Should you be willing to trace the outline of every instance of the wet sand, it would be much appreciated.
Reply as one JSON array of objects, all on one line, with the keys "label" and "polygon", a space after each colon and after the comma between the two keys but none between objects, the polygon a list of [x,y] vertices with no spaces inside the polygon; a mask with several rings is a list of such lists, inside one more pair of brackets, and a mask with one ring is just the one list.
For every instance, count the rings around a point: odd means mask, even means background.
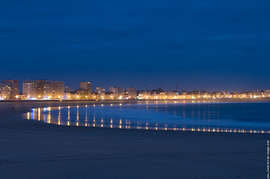
[{"label": "wet sand", "polygon": [[0,102],[0,178],[32,178],[124,178],[176,178],[199,179],[228,178],[247,179],[266,178],[266,141],[270,138],[270,134],[213,133],[203,132],[158,131],[112,129],[69,126],[60,126],[29,120],[22,119],[22,113],[28,112],[33,107],[63,106],[70,105],[72,106],[93,103],[88,101],[60,102],[54,102],[39,101],[35,102]]}]

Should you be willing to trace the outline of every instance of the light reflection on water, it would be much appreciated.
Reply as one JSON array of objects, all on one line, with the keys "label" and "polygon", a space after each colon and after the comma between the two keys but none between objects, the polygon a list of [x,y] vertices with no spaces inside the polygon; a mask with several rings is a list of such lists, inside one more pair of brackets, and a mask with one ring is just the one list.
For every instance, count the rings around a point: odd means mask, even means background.
[{"label": "light reflection on water", "polygon": [[[170,130],[189,131],[212,132],[248,133],[270,133],[270,126],[268,121],[262,124],[266,127],[263,127],[257,124],[256,121],[241,121],[230,121],[223,120],[224,116],[231,116],[238,112],[232,111],[231,107],[235,108],[235,105],[231,104],[225,110],[225,114],[223,108],[218,106],[225,103],[213,104],[212,103],[211,110],[207,110],[204,106],[198,106],[198,104],[181,104],[181,110],[179,110],[179,104],[175,103],[172,105],[167,103],[163,105],[156,102],[152,105],[147,102],[145,106],[141,105],[120,104],[116,105],[111,104],[109,105],[90,105],[71,107],[54,107],[38,108],[32,109],[32,112],[25,113],[23,118],[41,121],[58,125],[94,127],[110,128],[129,129],[156,130]],[[202,101],[200,105],[210,105]],[[253,122],[256,126],[252,126]],[[219,118],[221,115],[221,121]]]}]

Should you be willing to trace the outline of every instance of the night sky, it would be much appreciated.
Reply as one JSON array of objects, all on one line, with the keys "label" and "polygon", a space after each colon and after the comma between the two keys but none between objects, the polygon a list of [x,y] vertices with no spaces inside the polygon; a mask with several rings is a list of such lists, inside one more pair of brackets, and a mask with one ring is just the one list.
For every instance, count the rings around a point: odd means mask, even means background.
[{"label": "night sky", "polygon": [[73,89],[78,89],[80,81],[92,81],[93,88],[100,85],[106,87],[120,85],[124,87],[134,86],[138,89],[155,89],[160,85],[166,90],[174,90],[177,81],[179,90],[240,90],[245,89],[252,90],[256,88],[263,89],[270,88],[270,0],[221,0],[195,0],[191,1],[169,0],[165,1],[153,0],[143,1],[113,0],[100,0],[96,1],[88,0],[48,0],[44,1],[28,0],[0,0],[0,52],[1,66],[0,81],[7,79],[18,79],[21,83],[28,79],[47,79],[64,81]]}]

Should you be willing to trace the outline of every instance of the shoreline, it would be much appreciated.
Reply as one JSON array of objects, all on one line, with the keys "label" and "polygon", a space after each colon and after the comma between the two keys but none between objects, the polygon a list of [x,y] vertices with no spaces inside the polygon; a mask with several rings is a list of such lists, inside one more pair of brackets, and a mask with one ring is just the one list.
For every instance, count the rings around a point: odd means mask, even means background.
[{"label": "shoreline", "polygon": [[133,102],[158,101],[163,101],[161,102],[170,101],[184,101],[189,102],[196,101],[194,102],[201,101],[211,101],[230,102],[239,102],[258,101],[262,101],[260,102],[266,101],[270,101],[270,98],[228,98],[210,99],[206,99],[203,98],[199,99],[132,99],[122,100],[118,99],[110,100],[70,100],[0,100],[0,103],[11,102],[36,102],[49,103],[53,102],[68,103],[79,103],[77,102],[83,103],[87,102],[88,103],[105,103],[103,102],[109,103],[129,102]]},{"label": "shoreline", "polygon": [[[201,104],[199,103],[176,103],[137,103],[111,104],[113,103],[92,104],[88,104],[82,105],[78,104],[69,106],[57,105],[54,107],[51,106],[42,108],[32,108],[31,112],[23,113],[24,119],[29,120],[33,120],[56,125],[73,126],[78,126],[97,128],[109,128],[113,129],[117,128],[131,130],[129,129],[146,130],[163,130],[167,131],[171,130],[176,131],[181,131],[188,132],[186,131],[197,132],[224,133],[270,133],[270,129],[266,128],[262,125],[259,127],[248,127],[244,125],[233,126],[232,124],[228,125],[217,125],[205,124],[207,125],[199,124],[184,124],[180,125],[176,123],[170,123],[163,121],[153,121],[141,120],[137,121],[133,119],[132,123],[122,123],[122,120],[125,121],[129,120],[122,117],[118,118],[121,122],[117,123],[113,123],[112,120],[115,121],[114,116],[111,116],[111,123],[108,118],[104,118],[100,121],[96,118],[97,121],[91,121],[91,118],[80,116],[84,120],[79,120],[78,115],[74,114],[72,115],[77,115],[77,119],[70,120],[70,113],[67,121],[65,117],[59,117],[58,115],[63,112],[60,111],[63,109],[70,111],[70,109],[76,109],[77,113],[79,108],[88,109],[95,109],[93,108],[102,109],[111,109],[112,107],[121,108],[125,109],[126,107],[143,106],[153,106],[155,107],[160,105],[165,106],[176,105]],[[224,102],[214,103],[202,103],[207,105],[216,104],[222,104],[245,103],[261,103],[259,102]],[[48,112],[45,117],[44,111],[57,111],[57,116],[53,115],[52,117],[50,113],[50,119],[48,119]],[[138,126],[137,122],[141,123]],[[157,126],[156,122],[159,124]],[[105,120],[103,123],[103,119]]]},{"label": "shoreline", "polygon": [[[209,100],[204,103],[199,100],[195,101],[196,100],[191,100],[184,103],[182,102],[186,100],[170,100],[172,101],[164,100],[127,100],[121,100],[93,101],[80,100],[76,101],[63,101],[59,102],[54,100],[48,101],[41,100],[42,102],[34,100],[35,101],[20,101],[20,103],[14,103],[14,101],[8,103],[11,108],[15,106],[20,105],[25,102],[26,104],[22,111],[20,109],[20,114],[18,114],[17,119],[23,120],[27,120],[31,121],[40,122],[44,124],[49,124],[43,121],[39,121],[36,119],[31,119],[31,120],[23,118],[23,115],[27,114],[27,113],[32,111],[32,109],[51,107],[64,107],[64,108],[68,107],[72,108],[81,107],[85,105],[90,105],[87,107],[92,107],[96,104],[95,108],[96,107],[112,105],[152,105],[175,104],[199,104],[232,103],[241,103],[266,102],[270,102],[270,98],[269,100],[237,100],[223,101],[215,100],[217,101]],[[168,131],[188,132],[207,133],[218,133],[217,131],[208,131],[208,128],[212,127],[205,127],[205,132],[202,126],[200,131],[194,130],[190,128],[182,129],[178,127],[177,130],[169,129]],[[231,132],[219,131],[219,133],[235,133],[235,134],[240,133],[266,133],[264,134],[270,133],[270,129],[268,132],[263,129],[260,130],[256,129],[251,129],[254,131],[250,132],[241,132],[237,131],[237,132],[233,131],[235,128],[225,127],[227,129]],[[74,126],[77,127],[98,128],[109,129],[113,130],[118,128],[102,127],[85,126],[79,125],[81,126]],[[134,129],[122,128],[119,130],[147,130],[149,129]],[[157,130],[153,128],[148,131]],[[252,130],[250,129],[244,129],[247,131]],[[4,103],[0,102],[0,106]],[[66,125],[60,125],[64,126],[71,127]],[[59,125],[55,124],[51,123],[53,125]],[[1,116],[0,121],[1,123]]]},{"label": "shoreline", "polygon": [[[37,121],[22,119],[22,113],[30,111],[32,107],[65,106],[70,105],[70,102],[44,102],[36,101],[34,102],[0,102],[0,178],[96,178],[149,178],[149,176],[156,178],[190,178],[198,179],[207,178],[265,178],[266,174],[265,170],[266,166],[266,141],[270,138],[270,134],[262,133],[257,134],[249,133],[222,133],[206,132],[146,130],[128,129],[118,129],[53,125]],[[87,101],[72,102],[72,105],[86,105]],[[127,102],[126,100],[122,100],[115,103]],[[95,104],[106,103],[103,101]],[[113,101],[107,101],[108,105]]]},{"label": "shoreline", "polygon": [[[187,99],[189,100],[183,99],[161,100],[157,100],[153,99],[149,100],[104,100],[100,101],[86,100],[65,100],[61,101],[57,100],[10,100],[0,101],[0,106],[7,105],[11,106],[11,108],[16,106],[17,105],[21,105],[26,104],[24,105],[30,108],[28,110],[28,112],[31,108],[42,107],[51,107],[48,105],[54,106],[52,105],[59,106],[73,106],[82,105],[93,104],[91,105],[98,104],[106,104],[104,105],[111,104],[135,104],[140,105],[147,104],[145,105],[154,104],[165,104],[184,103],[182,104],[203,103],[207,104],[216,103],[226,103],[257,102],[270,102],[270,98],[265,98],[263,99],[216,99],[202,100],[204,101],[197,99]],[[34,106],[33,107],[29,107],[30,106]]]}]

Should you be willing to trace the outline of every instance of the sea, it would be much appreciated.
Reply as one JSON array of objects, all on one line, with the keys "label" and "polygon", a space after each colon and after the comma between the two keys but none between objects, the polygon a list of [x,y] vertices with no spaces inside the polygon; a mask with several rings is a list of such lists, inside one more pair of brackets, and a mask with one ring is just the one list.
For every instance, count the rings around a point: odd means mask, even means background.
[{"label": "sea", "polygon": [[170,130],[191,131],[214,132],[226,132],[249,133],[270,133],[270,102],[260,102],[206,103],[161,103],[156,102],[150,103],[146,102],[144,103],[100,104],[96,104],[75,106],[57,107],[33,108],[32,111],[23,115],[24,118],[30,120],[36,120],[58,125],[94,127],[128,129],[151,130]]}]

